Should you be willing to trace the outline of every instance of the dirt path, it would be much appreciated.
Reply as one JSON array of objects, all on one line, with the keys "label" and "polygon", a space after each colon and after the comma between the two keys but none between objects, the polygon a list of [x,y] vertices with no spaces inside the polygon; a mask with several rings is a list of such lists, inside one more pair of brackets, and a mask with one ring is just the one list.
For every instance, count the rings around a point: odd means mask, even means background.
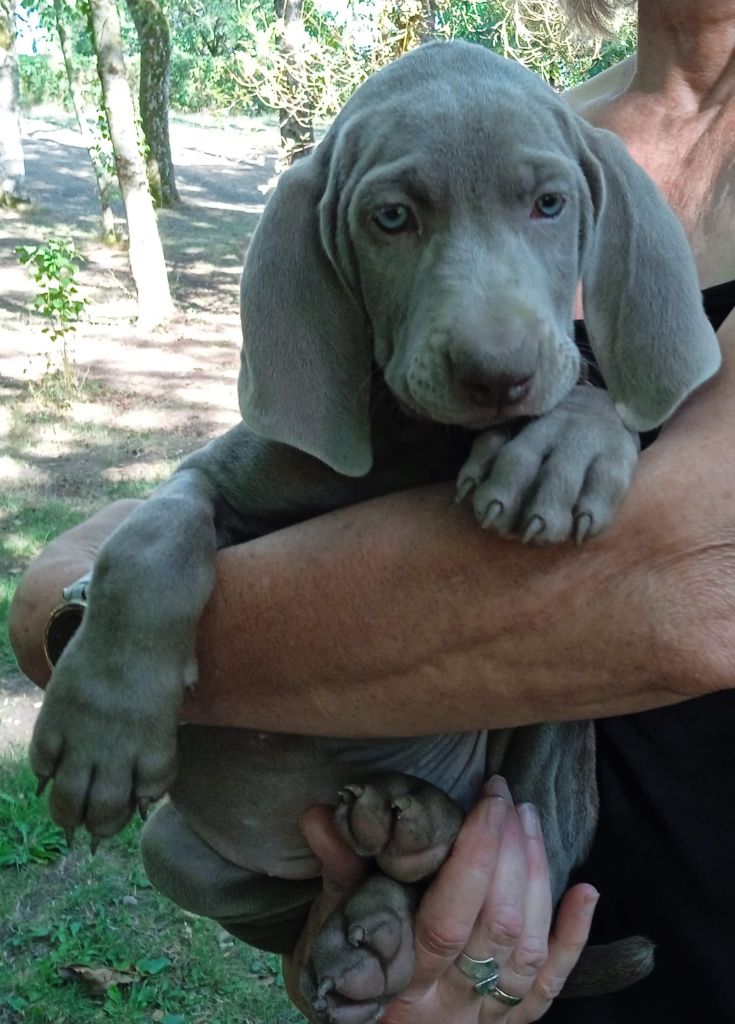
[{"label": "dirt path", "polygon": [[[144,336],[135,325],[135,295],[124,251],[99,245],[96,194],[87,155],[68,117],[49,115],[24,121],[24,146],[32,208],[0,219],[0,530],[11,536],[12,518],[20,504],[65,500],[101,501],[120,484],[157,480],[175,460],[237,420],[236,383],[239,344],[238,287],[243,251],[264,204],[264,190],[273,173],[278,130],[258,120],[174,117],[170,136],[182,205],[158,218],[178,315],[166,328]],[[28,396],[27,381],[42,375],[48,342],[32,309],[34,287],[15,257],[15,245],[35,244],[51,237],[72,237],[87,259],[79,275],[79,286],[89,301],[89,316],[76,333],[74,352],[77,367],[86,380],[83,399],[63,415],[50,410],[41,413]],[[6,671],[0,681],[0,750],[26,742],[39,705],[38,692],[16,673]],[[8,543],[0,554],[0,568],[17,572],[21,569]]]}]

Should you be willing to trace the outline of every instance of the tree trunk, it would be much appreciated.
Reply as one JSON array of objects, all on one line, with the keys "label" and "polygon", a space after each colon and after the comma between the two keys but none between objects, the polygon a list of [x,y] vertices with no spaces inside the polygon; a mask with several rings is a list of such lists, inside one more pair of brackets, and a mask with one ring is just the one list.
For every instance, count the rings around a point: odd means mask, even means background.
[{"label": "tree trunk", "polygon": [[164,258],[156,217],[147,183],[145,164],[139,150],[133,101],[125,71],[118,12],[114,0],[90,0],[90,17],[99,73],[118,177],[125,207],[129,233],[129,260],[137,292],[139,322],[146,327],[154,326],[172,315],[173,311]]},{"label": "tree trunk", "polygon": [[100,203],[103,239],[108,243],[116,240],[114,216],[111,204],[111,197],[114,186],[114,179],[102,160],[94,137],[89,128],[84,105],[78,70],[75,63],[64,0],[54,0],[54,14],[71,97],[80,133],[84,144],[88,152],[95,176]]},{"label": "tree trunk", "polygon": [[276,14],[283,26],[278,35],[278,47],[285,64],[285,74],[283,84],[284,103],[280,111],[280,127],[281,141],[289,163],[307,154],[314,145],[313,112],[313,102],[310,94],[306,72],[303,39],[303,22],[302,17],[304,0],[275,0]]},{"label": "tree trunk", "polygon": [[25,191],[25,167],[21,139],[19,109],[19,86],[17,56],[15,46],[14,0],[0,0],[0,206],[12,206],[29,200]]},{"label": "tree trunk", "polygon": [[142,124],[147,146],[147,166],[149,185],[155,202],[161,206],[170,207],[179,202],[171,153],[169,131],[169,100],[171,44],[168,22],[158,0],[125,0],[136,29],[140,47],[140,81],[139,104]]},{"label": "tree trunk", "polygon": [[438,15],[436,0],[422,0],[421,5],[421,21],[419,29],[419,40],[421,44],[431,41],[436,38],[437,31]]}]

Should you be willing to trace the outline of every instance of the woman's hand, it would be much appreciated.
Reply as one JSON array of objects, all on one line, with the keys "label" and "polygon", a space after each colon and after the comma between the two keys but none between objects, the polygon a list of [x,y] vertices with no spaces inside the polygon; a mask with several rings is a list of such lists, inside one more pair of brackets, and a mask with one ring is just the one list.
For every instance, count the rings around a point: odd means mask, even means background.
[{"label": "woman's hand", "polygon": [[[450,856],[423,897],[416,919],[416,971],[410,987],[387,1007],[381,1024],[529,1024],[542,1016],[559,993],[586,942],[598,893],[589,885],[576,885],[566,893],[558,910],[555,926],[550,935],[552,912],[548,865],[535,809],[527,804],[514,807],[506,782],[496,777],[486,784],[481,799],[467,817]],[[366,873],[365,864],[339,840],[331,824],[331,812],[323,806],[308,810],[302,823],[307,840],[324,866],[324,888],[293,956],[283,962],[287,989],[295,1003],[304,1007],[298,988],[298,975],[314,934],[349,889]],[[494,958],[499,968],[495,994],[479,995],[466,971],[472,968],[461,954],[478,962]],[[477,970],[485,977],[492,971],[492,965]],[[502,996],[520,1001],[508,1006]]]}]

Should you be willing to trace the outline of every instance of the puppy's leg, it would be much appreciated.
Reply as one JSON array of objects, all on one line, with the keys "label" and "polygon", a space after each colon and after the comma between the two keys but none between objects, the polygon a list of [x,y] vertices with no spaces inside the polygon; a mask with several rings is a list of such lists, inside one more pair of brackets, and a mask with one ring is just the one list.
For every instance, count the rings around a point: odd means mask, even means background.
[{"label": "puppy's leg", "polygon": [[145,824],[141,839],[141,851],[146,872],[153,885],[176,904],[193,913],[214,919],[237,938],[261,949],[283,954],[291,953],[306,922],[311,904],[321,890],[321,879],[288,880],[252,872],[224,858],[192,830],[172,803],[164,803]]},{"label": "puppy's leg", "polygon": [[216,545],[215,515],[216,487],[198,468],[179,471],[126,519],[103,546],[96,561],[84,620],[58,662],[34,731],[30,752],[32,768],[42,780],[54,779],[49,802],[53,818],[68,830],[84,824],[95,836],[112,835],[124,825],[138,803],[143,809],[167,790],[175,776],[176,734],[184,687],[195,684],[197,672],[195,655],[196,625],[213,586]]}]

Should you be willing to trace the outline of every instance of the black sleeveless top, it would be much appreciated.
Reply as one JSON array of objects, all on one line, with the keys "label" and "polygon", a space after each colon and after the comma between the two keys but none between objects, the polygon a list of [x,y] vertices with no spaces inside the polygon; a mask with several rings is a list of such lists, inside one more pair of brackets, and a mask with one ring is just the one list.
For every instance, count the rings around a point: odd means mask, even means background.
[{"label": "black sleeveless top", "polygon": [[[589,860],[577,873],[577,879],[593,883],[601,893],[591,941],[605,942],[633,934],[645,934],[657,943],[655,970],[649,978],[614,996],[558,1001],[543,1019],[550,1024],[723,1024],[735,1024],[735,692],[721,692],[668,708],[597,722],[598,770],[601,810],[599,827]],[[735,306],[735,280],[706,290],[702,296],[707,313],[716,330]]]}]

